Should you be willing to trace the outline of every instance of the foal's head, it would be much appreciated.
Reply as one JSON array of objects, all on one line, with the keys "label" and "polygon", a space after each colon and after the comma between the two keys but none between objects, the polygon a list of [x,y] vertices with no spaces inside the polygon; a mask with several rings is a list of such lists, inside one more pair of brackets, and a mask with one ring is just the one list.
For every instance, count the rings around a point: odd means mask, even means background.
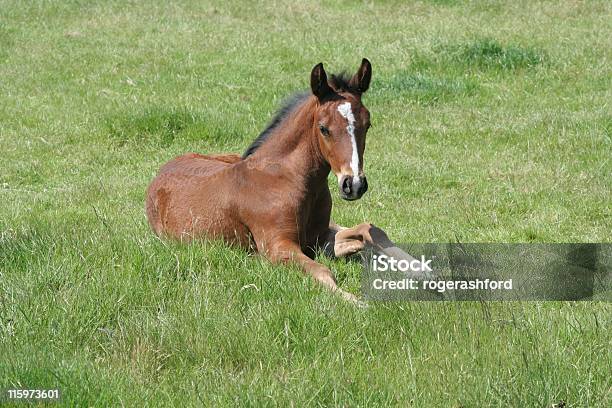
[{"label": "foal's head", "polygon": [[348,82],[335,76],[329,83],[322,63],[315,66],[311,74],[311,88],[318,101],[315,112],[315,130],[321,152],[324,157],[337,177],[341,196],[347,200],[357,200],[367,191],[368,185],[363,169],[363,155],[365,148],[366,134],[370,125],[370,113],[362,103],[361,96],[367,91],[371,78],[371,64],[367,59],[363,59],[361,66],[355,75]]}]

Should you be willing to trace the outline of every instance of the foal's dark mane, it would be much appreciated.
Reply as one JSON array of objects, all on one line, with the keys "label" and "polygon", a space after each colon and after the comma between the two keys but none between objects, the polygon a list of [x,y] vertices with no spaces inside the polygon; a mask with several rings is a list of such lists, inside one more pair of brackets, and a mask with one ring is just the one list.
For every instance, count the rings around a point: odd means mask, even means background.
[{"label": "foal's dark mane", "polygon": [[[268,125],[250,145],[242,155],[242,159],[245,159],[256,151],[268,139],[275,129],[279,127],[290,115],[293,112],[307,100],[311,93],[309,90],[308,92],[299,92],[292,95],[286,99]],[[355,93],[359,90],[350,85],[350,79],[344,71],[340,73],[332,75],[329,81],[329,85],[333,88],[335,92],[348,92]]]},{"label": "foal's dark mane", "polygon": [[304,103],[310,94],[306,92],[300,92],[294,94],[288,98],[287,98],[268,125],[251,144],[243,154],[242,159],[246,158],[255,152],[269,137],[276,128],[280,126],[283,121],[297,108]]}]

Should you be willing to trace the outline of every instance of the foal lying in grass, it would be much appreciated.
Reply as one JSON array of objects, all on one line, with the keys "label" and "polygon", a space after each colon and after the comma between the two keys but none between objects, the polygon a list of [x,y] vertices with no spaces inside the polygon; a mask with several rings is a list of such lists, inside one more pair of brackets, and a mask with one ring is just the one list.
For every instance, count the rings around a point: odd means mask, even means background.
[{"label": "foal lying in grass", "polygon": [[333,75],[329,81],[322,64],[314,66],[310,77],[311,92],[296,96],[283,108],[243,155],[205,155],[190,153],[176,158],[164,165],[148,189],[146,207],[149,223],[158,235],[184,239],[203,237],[218,237],[230,243],[253,248],[273,262],[295,262],[310,276],[348,299],[355,300],[355,296],[338,288],[332,272],[325,266],[313,260],[317,248],[333,248],[335,256],[346,256],[360,251],[366,243],[389,245],[383,232],[366,223],[349,229],[337,226],[330,220],[332,201],[327,179],[330,170],[337,176],[340,195],[345,200],[358,200],[367,190],[368,184],[362,168],[366,134],[370,125],[370,115],[362,100],[362,95],[368,90],[372,73],[370,61],[363,59],[361,66],[351,79]]}]

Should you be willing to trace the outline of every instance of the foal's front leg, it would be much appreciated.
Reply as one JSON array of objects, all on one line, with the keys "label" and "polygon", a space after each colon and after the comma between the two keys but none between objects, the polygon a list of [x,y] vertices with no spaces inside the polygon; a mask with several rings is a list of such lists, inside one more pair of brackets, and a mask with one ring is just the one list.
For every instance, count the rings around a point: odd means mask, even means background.
[{"label": "foal's front leg", "polygon": [[325,266],[311,259],[303,253],[299,245],[290,241],[284,241],[275,244],[266,252],[266,256],[271,262],[280,263],[295,263],[299,265],[304,272],[329,289],[341,295],[345,299],[356,303],[360,303],[356,296],[339,288],[331,270]]},{"label": "foal's front leg", "polygon": [[[340,226],[331,221],[327,235],[323,240],[322,245],[325,250],[326,254],[339,258],[342,257],[347,257],[363,250],[366,244],[372,243],[370,230],[373,228],[378,228],[368,223],[363,223],[350,228]],[[386,236],[383,231],[383,235]]]},{"label": "foal's front leg", "polygon": [[412,257],[401,250],[392,242],[383,230],[370,223],[362,223],[350,228],[343,227],[331,222],[324,246],[329,254],[331,248],[335,257],[346,257],[354,254],[364,249],[366,245],[378,253],[383,253],[400,258],[409,259],[413,259]]},{"label": "foal's front leg", "polygon": [[319,240],[319,244],[327,255],[331,257],[346,257],[357,253],[363,249],[365,245],[361,231],[365,223],[352,228],[348,228],[338,225],[331,221],[326,236]]}]

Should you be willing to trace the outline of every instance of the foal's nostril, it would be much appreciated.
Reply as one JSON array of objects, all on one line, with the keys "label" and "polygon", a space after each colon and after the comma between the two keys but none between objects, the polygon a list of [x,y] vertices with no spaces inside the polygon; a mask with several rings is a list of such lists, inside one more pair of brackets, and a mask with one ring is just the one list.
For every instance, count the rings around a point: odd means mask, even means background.
[{"label": "foal's nostril", "polygon": [[342,181],[341,186],[343,192],[347,195],[351,195],[352,193],[352,177],[345,176]]},{"label": "foal's nostril", "polygon": [[358,195],[361,196],[368,190],[368,184],[367,179],[365,176],[361,179],[361,183],[358,191]]}]

